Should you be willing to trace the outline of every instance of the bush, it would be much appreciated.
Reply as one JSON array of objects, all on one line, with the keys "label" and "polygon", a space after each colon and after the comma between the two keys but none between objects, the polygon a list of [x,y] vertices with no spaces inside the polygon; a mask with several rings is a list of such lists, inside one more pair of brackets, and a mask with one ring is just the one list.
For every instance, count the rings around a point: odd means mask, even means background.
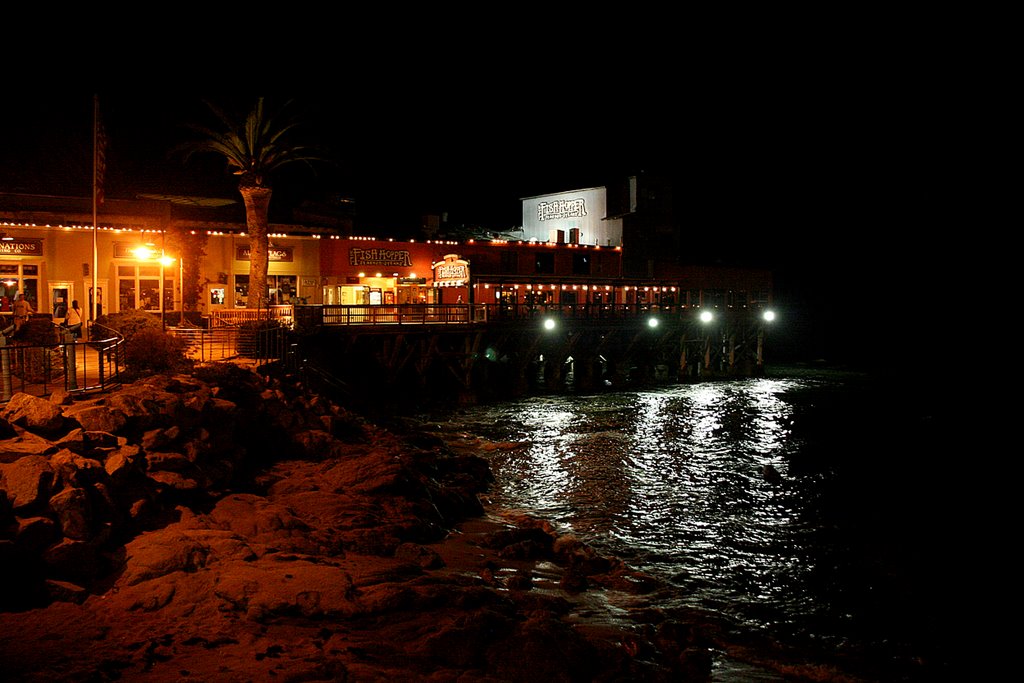
[{"label": "bush", "polygon": [[130,338],[126,334],[125,351],[125,362],[128,372],[136,376],[140,376],[159,373],[188,371],[193,363],[186,356],[186,342],[160,330],[158,322],[158,329],[144,328],[136,329]]},{"label": "bush", "polygon": [[159,316],[141,309],[135,309],[106,315],[98,316],[96,323],[117,331],[127,340],[130,340],[140,332],[144,330],[155,331],[163,335],[161,321]]}]

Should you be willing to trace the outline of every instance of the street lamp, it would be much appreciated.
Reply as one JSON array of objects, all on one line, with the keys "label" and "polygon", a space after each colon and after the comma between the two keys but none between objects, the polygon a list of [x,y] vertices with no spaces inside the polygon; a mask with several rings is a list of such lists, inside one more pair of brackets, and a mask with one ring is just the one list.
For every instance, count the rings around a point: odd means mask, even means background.
[{"label": "street lamp", "polygon": [[159,259],[160,267],[160,284],[159,288],[160,304],[160,311],[162,330],[166,332],[165,311],[165,299],[164,295],[165,275],[164,271],[165,267],[171,265],[175,259],[164,254],[162,254]]},{"label": "street lamp", "polygon": [[157,251],[152,243],[147,243],[136,248],[132,251],[139,260],[148,261],[157,260],[160,266],[158,291],[160,316],[162,329],[166,332],[164,291],[165,279],[165,268],[173,263],[175,259],[167,255],[160,249],[159,256],[157,256]]}]

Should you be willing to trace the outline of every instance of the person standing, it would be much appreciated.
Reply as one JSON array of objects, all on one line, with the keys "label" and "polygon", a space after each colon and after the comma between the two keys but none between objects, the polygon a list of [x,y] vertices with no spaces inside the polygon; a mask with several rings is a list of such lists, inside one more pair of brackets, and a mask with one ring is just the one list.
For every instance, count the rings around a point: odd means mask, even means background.
[{"label": "person standing", "polygon": [[13,307],[13,313],[15,328],[14,333],[17,334],[25,323],[30,319],[34,312],[30,303],[20,291],[16,295]]},{"label": "person standing", "polygon": [[73,301],[65,319],[64,323],[69,332],[73,334],[76,339],[80,337],[83,323],[81,311],[77,299]]}]

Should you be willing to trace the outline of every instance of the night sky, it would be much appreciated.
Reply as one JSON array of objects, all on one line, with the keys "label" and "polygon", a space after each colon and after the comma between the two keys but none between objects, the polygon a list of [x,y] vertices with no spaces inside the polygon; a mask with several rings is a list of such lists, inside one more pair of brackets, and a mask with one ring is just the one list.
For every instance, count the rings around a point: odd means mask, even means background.
[{"label": "night sky", "polygon": [[[514,93],[437,89],[354,96],[298,95],[293,111],[304,118],[301,140],[321,147],[332,163],[293,169],[277,179],[272,210],[280,215],[292,205],[342,196],[356,200],[356,233],[404,239],[415,236],[421,213],[448,213],[449,223],[505,230],[521,223],[521,197],[606,184],[640,172],[670,177],[675,185],[678,228],[684,232],[684,249],[706,262],[740,262],[769,267],[776,273],[776,298],[792,325],[782,339],[807,355],[862,364],[895,362],[885,337],[904,337],[893,324],[916,330],[931,323],[938,306],[926,293],[941,262],[935,228],[934,150],[908,108],[895,105],[892,94],[819,87],[813,90],[719,91],[698,101],[665,95],[606,98],[590,107]],[[236,198],[235,180],[215,156],[197,156],[187,163],[168,152],[193,134],[183,125],[190,122],[215,123],[199,95],[100,94],[102,116],[109,135],[107,197],[129,197],[138,192],[165,192]],[[91,94],[22,97],[19,107],[0,108],[0,122],[8,133],[0,151],[0,190],[89,196],[91,179]],[[255,97],[208,97],[228,109],[244,110]]]}]

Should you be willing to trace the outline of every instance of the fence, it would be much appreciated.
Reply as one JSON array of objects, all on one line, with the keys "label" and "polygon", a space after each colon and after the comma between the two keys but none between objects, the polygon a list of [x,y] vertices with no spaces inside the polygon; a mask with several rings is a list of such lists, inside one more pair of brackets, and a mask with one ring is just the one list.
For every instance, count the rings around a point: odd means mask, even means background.
[{"label": "fence", "polygon": [[104,390],[119,383],[124,366],[124,339],[115,331],[95,323],[91,332],[95,338],[88,341],[77,340],[64,332],[54,336],[60,341],[47,344],[10,343],[5,335],[0,334],[0,401],[7,401],[17,392],[43,397],[60,388],[73,393]]},{"label": "fence", "polygon": [[272,324],[263,327],[254,320],[252,324],[238,325],[221,320],[218,326],[208,328],[186,327],[168,327],[167,332],[186,342],[186,353],[190,358],[203,362],[224,360],[232,358],[246,358],[255,360],[258,364],[283,360],[288,356],[291,348],[288,338],[288,329],[281,325]]}]

